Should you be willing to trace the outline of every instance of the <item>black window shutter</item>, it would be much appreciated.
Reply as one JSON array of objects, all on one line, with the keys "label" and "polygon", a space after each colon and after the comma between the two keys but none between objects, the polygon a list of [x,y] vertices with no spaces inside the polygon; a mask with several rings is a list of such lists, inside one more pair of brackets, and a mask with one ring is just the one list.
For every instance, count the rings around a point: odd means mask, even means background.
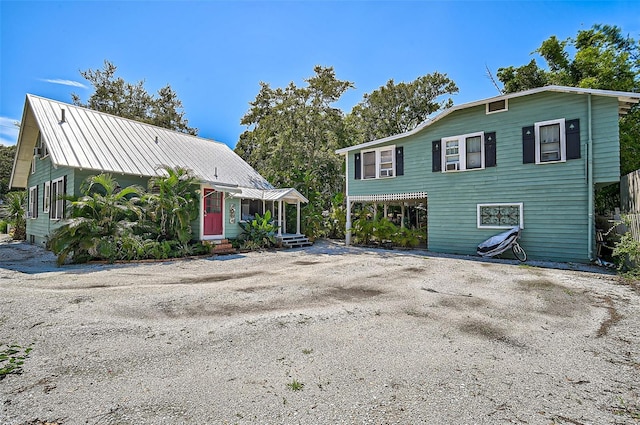
[{"label": "black window shutter", "polygon": [[354,168],[355,172],[354,177],[357,180],[361,179],[361,154],[357,152],[354,156]]},{"label": "black window shutter", "polygon": [[441,162],[441,140],[437,140],[432,142],[432,172],[438,172],[442,171]]},{"label": "black window shutter", "polygon": [[485,134],[485,167],[495,167],[497,162],[496,161],[496,132],[489,132]]},{"label": "black window shutter", "polygon": [[400,176],[404,175],[404,167],[403,152],[403,148],[401,145],[400,147],[396,147],[396,176]]},{"label": "black window shutter", "polygon": [[523,127],[522,130],[523,152],[523,163],[535,163],[535,129],[533,125],[528,127]]},{"label": "black window shutter", "polygon": [[566,159],[568,160],[581,158],[580,133],[579,119],[575,119],[566,121],[565,125],[566,137]]},{"label": "black window shutter", "polygon": [[48,207],[49,211],[49,218],[51,219],[52,217],[54,204],[53,195],[53,182],[50,181],[49,184],[50,184],[49,193],[49,203]]},{"label": "black window shutter", "polygon": [[38,203],[39,191],[39,186],[36,186],[35,202],[34,211],[34,218],[37,218],[38,216],[38,209],[39,201]]},{"label": "black window shutter", "polygon": [[[63,190],[62,192],[63,196],[66,196],[67,194],[67,175],[63,176]],[[59,218],[64,219],[66,215],[66,201],[64,200],[62,200],[62,217]]]}]

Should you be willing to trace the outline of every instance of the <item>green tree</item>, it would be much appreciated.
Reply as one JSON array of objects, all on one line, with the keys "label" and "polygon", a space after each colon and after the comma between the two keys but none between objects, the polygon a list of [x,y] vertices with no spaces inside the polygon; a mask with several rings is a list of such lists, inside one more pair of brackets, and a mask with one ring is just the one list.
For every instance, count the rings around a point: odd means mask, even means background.
[{"label": "green tree", "polygon": [[334,153],[336,149],[346,146],[348,141],[344,126],[344,113],[333,105],[348,90],[354,86],[351,82],[337,79],[333,68],[316,66],[312,77],[305,80],[306,86],[298,87],[292,81],[287,87],[274,89],[267,83],[260,83],[260,91],[240,122],[248,128],[240,137],[235,149],[238,154],[274,185],[282,187],[294,187],[308,198],[318,192],[323,201],[305,206],[304,214],[320,214],[324,206],[328,207],[332,194],[341,191],[343,181],[342,160]]},{"label": "green tree", "polygon": [[199,199],[196,189],[197,179],[191,171],[185,168],[175,168],[165,167],[163,175],[155,177],[149,180],[148,191],[143,200],[146,206],[146,211],[158,241],[176,240],[184,245],[192,239],[192,233],[191,222],[198,217]]},{"label": "green tree", "polygon": [[369,94],[365,94],[362,101],[353,108],[347,119],[347,123],[351,139],[350,144],[356,144],[378,139],[409,131],[425,120],[431,114],[444,108],[450,107],[453,103],[451,98],[442,99],[443,96],[457,93],[458,89],[455,83],[444,74],[435,72],[420,77],[409,83],[402,82],[397,84],[391,79],[386,84]]},{"label": "green tree", "polygon": [[9,183],[12,170],[13,166],[14,159],[16,152],[16,146],[5,146],[0,144],[0,199],[3,199],[4,195],[9,191]]},{"label": "green tree", "polygon": [[52,234],[49,241],[50,248],[58,257],[58,263],[63,264],[70,255],[74,261],[85,261],[91,258],[111,257],[104,252],[113,249],[115,239],[120,237],[121,241],[130,241],[133,234],[133,229],[142,217],[143,211],[140,205],[140,196],[145,190],[138,186],[130,186],[122,189],[111,174],[104,173],[85,179],[80,188],[81,196],[76,198],[70,197],[68,218],[61,227],[57,228]]},{"label": "green tree", "polygon": [[18,240],[24,240],[26,237],[26,211],[27,195],[26,191],[17,191],[13,192],[9,192],[5,197],[5,202],[2,206],[2,214],[9,219],[9,223],[13,226],[13,239]]},{"label": "green tree", "polygon": [[[543,58],[547,65],[547,70],[539,67],[534,58],[526,65],[518,67],[511,66],[498,69],[497,77],[504,85],[504,93],[510,93],[551,84],[587,88],[635,92],[640,91],[640,43],[629,36],[624,36],[620,27],[608,25],[594,25],[591,29],[577,31],[577,37],[560,41],[555,35],[543,42],[535,52]],[[623,175],[640,168],[640,108],[636,104],[620,121],[620,171]],[[611,185],[599,190],[596,194],[596,210],[602,212],[619,205],[619,185]]]},{"label": "green tree", "polygon": [[197,128],[188,127],[188,121],[184,116],[183,106],[175,91],[168,85],[159,89],[157,97],[148,93],[142,80],[134,84],[125,81],[120,77],[115,76],[117,68],[112,62],[105,60],[103,69],[81,71],[81,75],[93,85],[95,90],[86,103],[82,102],[79,95],[72,93],[73,104],[80,106],[115,115],[190,134],[197,135]]}]

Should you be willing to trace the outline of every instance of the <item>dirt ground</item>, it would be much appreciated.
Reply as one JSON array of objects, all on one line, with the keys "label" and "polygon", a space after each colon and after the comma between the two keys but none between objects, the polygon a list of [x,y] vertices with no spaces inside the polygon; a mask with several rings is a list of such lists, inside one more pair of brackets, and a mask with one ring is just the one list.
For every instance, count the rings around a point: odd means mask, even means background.
[{"label": "dirt ground", "polygon": [[261,252],[170,262],[56,267],[52,255],[27,244],[0,243],[0,343],[33,347],[20,374],[10,374],[0,381],[0,424],[497,424],[640,424],[640,292],[603,270],[551,264],[519,265],[509,261],[488,261],[470,257],[438,256],[423,252],[347,248],[337,243],[322,241],[308,249]]}]

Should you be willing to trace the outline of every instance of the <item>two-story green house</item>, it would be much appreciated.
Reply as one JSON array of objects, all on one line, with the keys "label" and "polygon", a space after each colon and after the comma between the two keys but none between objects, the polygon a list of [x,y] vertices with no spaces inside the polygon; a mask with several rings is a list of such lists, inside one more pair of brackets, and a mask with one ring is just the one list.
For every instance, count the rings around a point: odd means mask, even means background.
[{"label": "two-story green house", "polygon": [[350,240],[351,212],[355,203],[368,203],[406,205],[419,200],[427,209],[427,242],[429,251],[446,253],[475,254],[478,243],[503,230],[518,225],[523,228],[521,244],[531,259],[584,262],[595,259],[594,191],[599,187],[618,182],[620,177],[619,117],[640,100],[640,94],[555,86],[548,86],[451,107],[408,132],[338,150],[346,159],[347,244]]},{"label": "two-story green house", "polygon": [[[239,222],[253,218],[256,213],[273,212],[282,238],[300,245],[300,204],[309,201],[294,188],[276,189],[225,144],[68,104],[32,95],[27,95],[18,138],[16,154],[9,187],[28,189],[27,241],[44,246],[49,234],[59,226],[65,215],[65,202],[59,195],[78,195],[81,182],[89,176],[105,172],[111,173],[122,187],[137,183],[145,188],[149,178],[161,174],[163,167],[182,167],[191,170],[200,183],[200,216],[192,226],[195,240],[220,240],[237,237],[242,231]],[[297,205],[296,230],[287,235],[285,229],[285,204]]]}]

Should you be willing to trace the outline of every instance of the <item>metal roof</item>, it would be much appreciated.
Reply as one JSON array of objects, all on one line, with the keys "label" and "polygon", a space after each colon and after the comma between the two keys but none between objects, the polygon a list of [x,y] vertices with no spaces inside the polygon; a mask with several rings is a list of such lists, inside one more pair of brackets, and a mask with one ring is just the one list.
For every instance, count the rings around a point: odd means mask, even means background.
[{"label": "metal roof", "polygon": [[256,199],[268,201],[278,201],[282,200],[291,203],[299,201],[303,203],[308,203],[308,199],[295,189],[293,188],[264,190],[258,189],[240,188],[240,192],[232,194],[231,197],[249,199]]},{"label": "metal roof", "polygon": [[640,102],[640,93],[614,91],[573,87],[557,86],[552,85],[532,89],[498,96],[454,106],[445,110],[431,119],[429,118],[411,130],[407,132],[387,137],[340,149],[335,151],[338,154],[345,154],[350,151],[357,150],[410,136],[417,133],[455,111],[482,105],[491,102],[525,96],[543,92],[555,92],[579,94],[590,94],[594,95],[618,98],[619,104],[619,114],[622,115],[626,114],[633,104]]},{"label": "metal roof", "polygon": [[18,143],[18,150],[14,164],[10,186],[20,188],[26,187],[38,129],[48,149],[52,164],[57,167],[63,166],[81,169],[149,177],[159,175],[163,166],[188,168],[203,182],[219,185],[219,187],[242,187],[258,189],[273,189],[272,185],[225,144],[175,131],[28,94],[26,100]]}]

